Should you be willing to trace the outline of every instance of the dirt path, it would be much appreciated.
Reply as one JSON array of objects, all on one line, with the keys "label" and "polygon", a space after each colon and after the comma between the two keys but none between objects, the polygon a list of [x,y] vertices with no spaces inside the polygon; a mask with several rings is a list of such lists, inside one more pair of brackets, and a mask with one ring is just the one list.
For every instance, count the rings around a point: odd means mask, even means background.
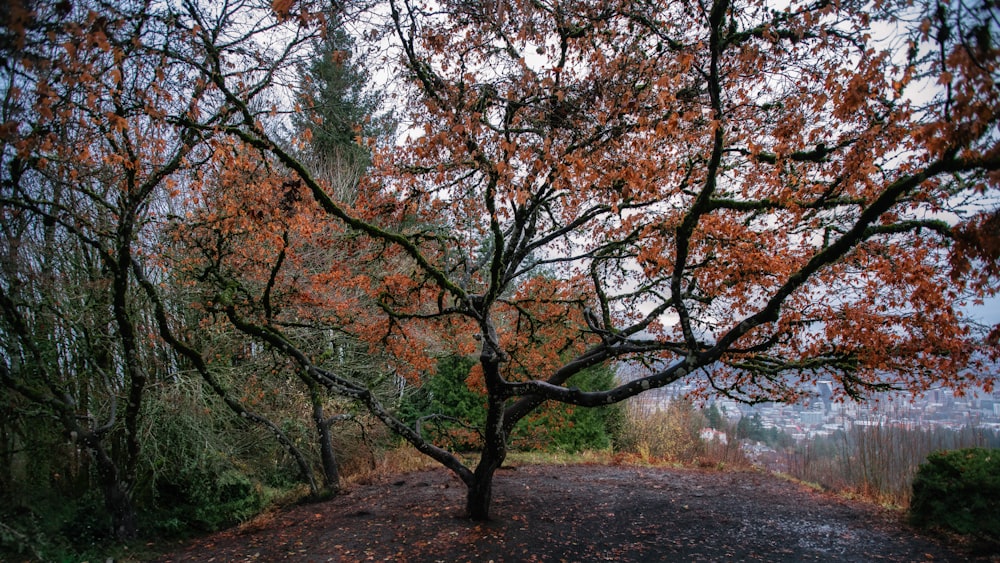
[{"label": "dirt path", "polygon": [[899,515],[814,492],[772,476],[754,472],[736,473],[611,466],[528,466],[499,472],[495,485],[494,522],[476,525],[461,517],[465,487],[445,470],[415,472],[371,485],[360,486],[329,502],[295,507],[238,530],[227,531],[197,541],[163,557],[158,562],[311,561],[488,562],[561,561],[955,561],[976,560],[958,550],[916,533],[900,521]]}]

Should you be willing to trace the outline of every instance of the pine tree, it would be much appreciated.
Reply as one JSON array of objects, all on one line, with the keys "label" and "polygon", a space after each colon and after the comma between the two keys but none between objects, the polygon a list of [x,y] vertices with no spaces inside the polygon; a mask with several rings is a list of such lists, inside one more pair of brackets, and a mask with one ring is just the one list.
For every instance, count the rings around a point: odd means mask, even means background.
[{"label": "pine tree", "polygon": [[334,11],[327,15],[328,26],[324,34],[314,44],[314,57],[309,65],[300,69],[299,111],[293,118],[294,131],[306,140],[303,157],[315,165],[337,189],[337,195],[344,200],[350,200],[358,182],[371,161],[371,151],[362,140],[363,137],[386,137],[393,129],[391,117],[372,118],[380,103],[379,94],[364,89],[371,77],[369,72],[362,66],[356,53],[354,40],[344,27],[342,18]]},{"label": "pine tree", "polygon": [[[344,26],[344,21],[335,7],[326,15],[327,27],[313,45],[314,56],[311,63],[299,70],[299,111],[293,117],[294,132],[304,141],[301,157],[323,176],[333,188],[331,193],[342,201],[353,201],[359,181],[371,162],[371,151],[361,138],[388,135],[392,128],[388,119],[371,119],[380,102],[378,94],[365,90],[370,77],[356,55],[354,41]],[[339,493],[339,463],[333,447],[333,423],[349,415],[327,416],[325,395],[320,385],[310,382],[308,386],[313,421],[316,427],[326,491],[329,495]],[[329,344],[339,349],[340,356],[360,358],[360,362],[369,367],[376,361],[351,338],[340,338]],[[378,369],[365,369],[374,373]],[[349,366],[339,365],[342,370]]]}]

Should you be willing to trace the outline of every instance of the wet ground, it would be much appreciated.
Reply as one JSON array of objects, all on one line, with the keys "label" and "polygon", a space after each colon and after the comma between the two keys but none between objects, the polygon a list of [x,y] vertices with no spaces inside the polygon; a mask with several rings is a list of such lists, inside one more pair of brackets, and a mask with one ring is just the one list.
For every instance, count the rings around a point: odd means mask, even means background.
[{"label": "wet ground", "polygon": [[310,561],[488,562],[561,561],[788,561],[1000,561],[985,554],[974,554],[908,527],[899,513],[817,492],[765,473],[585,465],[567,466],[529,466],[500,470],[495,480],[494,521],[474,524],[463,517],[464,485],[444,469],[416,472],[353,488],[347,494],[327,502],[294,507],[244,527],[203,538],[156,560],[161,562]]}]

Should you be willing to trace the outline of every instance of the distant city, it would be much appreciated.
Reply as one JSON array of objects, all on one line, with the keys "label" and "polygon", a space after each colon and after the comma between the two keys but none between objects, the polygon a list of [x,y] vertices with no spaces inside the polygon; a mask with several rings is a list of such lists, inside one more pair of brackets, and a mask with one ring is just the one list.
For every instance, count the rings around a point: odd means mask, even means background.
[{"label": "distant city", "polygon": [[[839,431],[848,431],[857,426],[890,426],[911,429],[930,429],[938,427],[956,430],[970,426],[1000,431],[1000,388],[988,393],[981,389],[970,389],[961,397],[949,389],[932,390],[921,396],[901,392],[879,393],[864,402],[832,400],[833,382],[821,380],[808,389],[812,398],[797,404],[767,403],[751,406],[728,399],[710,400],[729,421],[734,422],[743,417],[758,415],[765,428],[775,428],[791,436],[798,441],[831,435]],[[633,405],[648,412],[664,409],[671,400],[684,397],[694,389],[693,384],[679,383],[647,392],[632,399]]]}]

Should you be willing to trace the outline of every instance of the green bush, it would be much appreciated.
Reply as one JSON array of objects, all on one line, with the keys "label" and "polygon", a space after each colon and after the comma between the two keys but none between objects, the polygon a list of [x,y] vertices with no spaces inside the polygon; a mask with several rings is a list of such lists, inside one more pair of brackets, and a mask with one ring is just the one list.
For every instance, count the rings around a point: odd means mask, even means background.
[{"label": "green bush", "polygon": [[436,373],[420,387],[405,396],[399,408],[399,417],[412,428],[419,420],[423,435],[436,444],[455,451],[472,451],[481,448],[481,438],[473,428],[481,428],[485,421],[486,413],[486,397],[468,388],[466,381],[475,360],[467,357],[447,356],[438,361]]},{"label": "green bush", "polygon": [[[486,417],[486,394],[469,387],[467,380],[476,361],[469,357],[447,356],[438,361],[437,372],[422,385],[406,395],[400,405],[398,414],[410,427],[420,420],[422,433],[437,445],[456,451],[475,451],[481,448],[481,436],[478,431],[484,426]],[[553,403],[543,406],[518,423],[510,437],[510,448],[517,450],[537,450],[575,452],[590,449],[599,450],[611,448],[611,428],[620,423],[621,408],[616,405],[592,408],[586,408]],[[571,379],[572,386],[588,391],[610,388],[614,383],[614,372],[606,366],[595,366],[578,374]]]},{"label": "green bush", "polygon": [[105,558],[96,556],[104,553],[110,544],[110,521],[104,509],[103,498],[97,490],[88,490],[74,498],[58,496],[51,489],[32,492],[29,502],[17,506],[9,505],[0,506],[0,561],[82,561]]},{"label": "green bush", "polygon": [[[619,425],[622,411],[621,405],[594,407],[583,407],[549,402],[521,421],[515,428],[511,437],[511,448],[528,451],[548,451],[576,453],[586,450],[606,450],[611,448],[613,430]],[[614,372],[606,366],[600,365],[585,370],[573,377],[569,385],[585,391],[606,390],[614,385]]]},{"label": "green bush", "polygon": [[226,468],[221,463],[212,467],[188,468],[171,479],[163,479],[157,483],[160,509],[155,519],[161,534],[195,529],[205,531],[213,531],[251,517],[263,509],[267,504],[268,496],[264,488],[250,479],[245,473],[232,468]]},{"label": "green bush", "polygon": [[936,527],[995,541],[1000,540],[1000,451],[980,448],[936,452],[928,456],[926,463],[920,465],[913,483],[913,494],[910,507],[910,519],[913,524],[922,527]]}]

